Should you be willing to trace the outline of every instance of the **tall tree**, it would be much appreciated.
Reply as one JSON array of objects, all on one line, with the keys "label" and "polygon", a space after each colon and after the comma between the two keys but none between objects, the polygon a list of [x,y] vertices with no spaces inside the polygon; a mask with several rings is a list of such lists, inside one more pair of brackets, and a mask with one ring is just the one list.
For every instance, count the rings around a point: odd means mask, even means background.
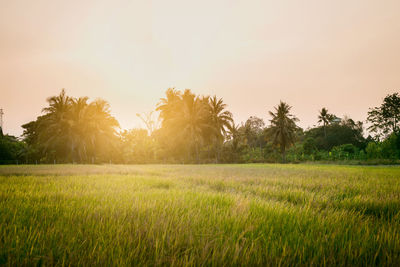
[{"label": "tall tree", "polygon": [[113,151],[116,146],[116,142],[118,142],[116,130],[119,128],[119,124],[117,120],[110,114],[111,112],[110,106],[108,102],[102,99],[96,99],[87,106],[86,115],[86,129],[88,134],[86,136],[86,143],[91,145],[91,156],[95,158],[100,155],[103,159],[108,158],[110,161],[110,152]]},{"label": "tall tree", "polygon": [[216,159],[218,160],[219,149],[225,140],[228,129],[233,121],[231,113],[226,110],[226,104],[215,96],[211,98],[208,96],[197,96],[188,89],[183,92],[178,91],[173,88],[169,88],[166,92],[166,97],[160,99],[156,110],[160,112],[161,128],[156,132],[159,138],[159,143],[164,149],[169,151],[169,155],[175,157],[182,157],[185,153],[189,160],[194,153],[198,162],[199,162],[201,150],[207,147],[208,153],[210,155],[210,146],[216,147]]},{"label": "tall tree", "polygon": [[161,125],[161,134],[164,146],[170,151],[170,154],[181,154],[175,152],[182,151],[186,151],[189,160],[191,153],[195,153],[198,162],[199,159],[200,144],[203,143],[206,129],[209,125],[207,120],[208,112],[206,102],[207,104],[208,99],[200,98],[187,89],[182,93],[171,88],[166,91],[166,97],[161,99],[156,110],[160,111]]},{"label": "tall tree", "polygon": [[232,113],[226,110],[226,104],[224,103],[222,98],[218,99],[214,95],[209,101],[208,106],[209,104],[209,111],[210,119],[209,123],[210,123],[213,130],[214,143],[216,148],[216,162],[218,162],[220,155],[220,149],[222,144],[225,139],[227,132],[231,127],[233,123]]},{"label": "tall tree", "polygon": [[110,115],[110,110],[109,105],[106,101],[99,99],[88,104],[88,97],[73,98],[66,95],[64,88],[59,95],[51,97],[47,99],[49,106],[43,109],[44,115],[39,117],[34,121],[24,125],[23,124],[25,141],[32,147],[40,151],[39,155],[43,156],[46,162],[51,158],[63,161],[71,161],[87,162],[90,156],[94,159],[99,152],[104,156],[110,155],[109,151],[113,146],[113,142],[117,140],[116,129],[119,125],[115,118]]},{"label": "tall tree", "polygon": [[329,114],[327,109],[324,106],[319,113],[318,118],[318,123],[323,123],[324,135],[326,138],[326,127],[330,122],[331,115]]},{"label": "tall tree", "polygon": [[191,93],[190,90],[186,90],[182,96],[183,103],[183,107],[182,112],[180,116],[175,118],[175,122],[178,129],[181,129],[181,137],[188,139],[190,143],[190,147],[195,151],[196,157],[197,162],[199,162],[199,155],[200,145],[202,144],[205,131],[210,127],[207,120],[207,107],[203,99]]},{"label": "tall tree", "polygon": [[239,149],[239,144],[241,140],[242,136],[240,132],[240,125],[233,123],[229,130],[229,137],[231,141],[232,150],[235,152],[237,152]]},{"label": "tall tree", "polygon": [[54,157],[63,158],[67,158],[67,154],[72,155],[74,147],[71,140],[73,138],[70,134],[68,118],[72,103],[72,99],[65,94],[65,89],[62,89],[61,93],[57,96],[52,96],[46,99],[49,105],[41,110],[46,114],[37,118],[37,131],[38,141],[46,156],[49,158],[51,153]]},{"label": "tall tree", "polygon": [[387,137],[392,133],[398,134],[400,127],[400,97],[398,93],[394,93],[385,97],[381,106],[369,109],[367,120],[372,125],[368,128],[378,139]]},{"label": "tall tree", "polygon": [[66,95],[65,90],[66,89],[62,89],[61,93],[57,96],[52,96],[47,98],[47,102],[50,103],[48,107],[43,108],[43,112],[47,113],[48,114],[55,114],[61,116],[63,115],[69,110],[72,99],[70,97]]},{"label": "tall tree", "polygon": [[270,121],[271,123],[270,127],[269,132],[272,138],[273,143],[279,147],[282,154],[282,159],[284,163],[286,160],[286,152],[287,148],[295,142],[297,126],[296,123],[298,120],[295,116],[290,113],[291,106],[281,101],[277,108],[275,106],[275,112],[269,111],[269,113],[272,118]]},{"label": "tall tree", "polygon": [[250,116],[246,121],[244,125],[244,135],[247,145],[253,149],[259,146],[261,150],[262,145],[265,141],[264,130],[265,123],[264,123],[263,119],[259,118],[255,116]]},{"label": "tall tree", "polygon": [[82,162],[87,160],[88,141],[90,133],[87,128],[87,125],[89,118],[87,118],[88,97],[81,97],[79,98],[73,98],[71,101],[71,106],[67,117],[69,125],[68,130],[69,139],[70,147],[70,157],[74,160],[78,160]]},{"label": "tall tree", "polygon": [[157,104],[156,111],[160,111],[160,117],[162,121],[163,122],[167,122],[172,116],[173,118],[174,112],[176,115],[177,110],[179,107],[181,99],[181,93],[174,88],[168,88],[166,92],[166,96],[165,98],[161,98],[159,103]]}]

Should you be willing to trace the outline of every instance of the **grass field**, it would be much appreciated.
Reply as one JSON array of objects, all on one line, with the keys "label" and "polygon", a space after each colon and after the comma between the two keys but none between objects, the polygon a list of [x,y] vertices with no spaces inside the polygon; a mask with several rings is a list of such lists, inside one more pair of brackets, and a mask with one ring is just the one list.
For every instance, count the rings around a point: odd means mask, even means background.
[{"label": "grass field", "polygon": [[392,167],[313,165],[255,165],[142,165],[138,166],[100,165],[70,165],[0,166],[0,264],[15,265],[202,265],[226,266],[237,265],[281,265],[285,266],[306,265],[322,266],[327,265],[400,265],[400,167]]}]

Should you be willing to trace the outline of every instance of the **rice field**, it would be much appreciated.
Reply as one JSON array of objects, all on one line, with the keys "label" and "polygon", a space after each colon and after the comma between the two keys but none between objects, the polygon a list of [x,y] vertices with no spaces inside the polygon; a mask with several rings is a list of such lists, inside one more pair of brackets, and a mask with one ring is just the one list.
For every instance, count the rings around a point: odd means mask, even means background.
[{"label": "rice field", "polygon": [[38,165],[0,166],[0,265],[10,266],[33,265],[148,266],[304,266],[362,266],[400,266],[400,167],[313,165],[284,165],[248,164],[241,165]]}]

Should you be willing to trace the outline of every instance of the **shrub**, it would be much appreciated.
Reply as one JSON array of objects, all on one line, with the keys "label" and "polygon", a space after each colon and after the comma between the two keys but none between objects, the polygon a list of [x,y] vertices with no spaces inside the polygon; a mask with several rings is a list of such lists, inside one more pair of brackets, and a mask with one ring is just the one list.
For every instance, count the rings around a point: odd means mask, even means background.
[{"label": "shrub", "polygon": [[369,159],[377,159],[382,157],[381,148],[380,144],[373,142],[369,142],[366,148],[366,152],[368,160]]}]

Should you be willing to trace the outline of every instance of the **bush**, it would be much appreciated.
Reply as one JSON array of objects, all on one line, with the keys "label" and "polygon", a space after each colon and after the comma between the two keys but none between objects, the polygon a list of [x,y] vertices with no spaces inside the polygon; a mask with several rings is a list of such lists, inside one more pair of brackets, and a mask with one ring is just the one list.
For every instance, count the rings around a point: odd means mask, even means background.
[{"label": "bush", "polygon": [[369,159],[378,159],[382,157],[381,149],[380,144],[373,142],[369,142],[366,148],[366,152],[368,160]]},{"label": "bush", "polygon": [[391,134],[386,140],[381,143],[381,149],[382,157],[386,159],[398,159],[400,154],[400,151],[398,147],[397,146],[399,137],[395,134]]},{"label": "bush", "polygon": [[352,144],[344,144],[342,145],[333,147],[331,151],[330,156],[335,160],[345,160],[357,158],[359,151],[359,149],[355,146]]}]

